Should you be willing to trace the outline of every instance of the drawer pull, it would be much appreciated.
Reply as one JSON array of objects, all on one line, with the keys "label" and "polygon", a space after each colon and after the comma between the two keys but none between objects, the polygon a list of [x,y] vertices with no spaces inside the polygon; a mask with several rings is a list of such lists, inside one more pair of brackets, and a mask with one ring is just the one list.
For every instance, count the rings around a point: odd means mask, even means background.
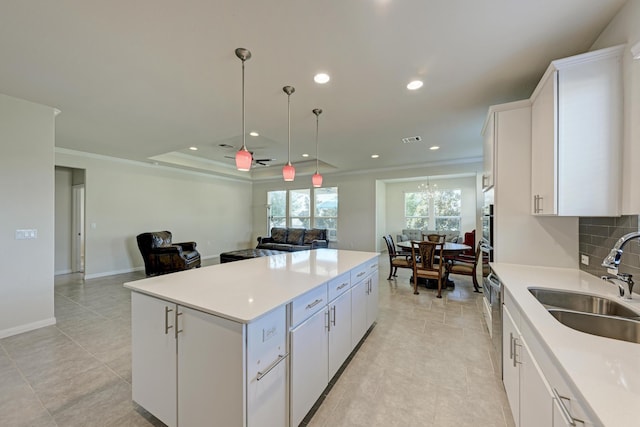
[{"label": "drawer pull", "polygon": [[374,269],[378,267],[378,264],[373,264],[369,267],[373,269]]},{"label": "drawer pull", "polygon": [[358,273],[356,277],[360,277],[364,275],[365,274],[367,273],[363,271],[359,273]]},{"label": "drawer pull", "polygon": [[553,393],[555,398],[559,405],[562,415],[565,420],[566,424],[576,427],[576,421],[584,425],[584,421],[573,417],[565,405],[563,401],[564,400],[570,401],[570,399],[566,397],[560,395],[556,389],[552,388]]},{"label": "drawer pull", "polygon": [[321,303],[324,300],[322,299],[316,299],[315,301],[311,303],[306,306],[306,309],[310,309]]},{"label": "drawer pull", "polygon": [[340,290],[349,285],[349,284],[350,283],[347,282],[343,283],[336,288],[338,290]]},{"label": "drawer pull", "polygon": [[265,376],[273,369],[283,360],[288,356],[288,353],[287,353],[283,355],[278,355],[278,357],[264,372],[258,371],[256,380],[259,381]]}]

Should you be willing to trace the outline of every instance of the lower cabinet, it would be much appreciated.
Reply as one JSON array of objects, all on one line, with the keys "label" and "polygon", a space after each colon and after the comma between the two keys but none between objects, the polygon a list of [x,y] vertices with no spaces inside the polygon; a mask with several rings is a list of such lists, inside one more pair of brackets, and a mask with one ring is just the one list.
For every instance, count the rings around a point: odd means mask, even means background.
[{"label": "lower cabinet", "polygon": [[377,271],[375,271],[353,286],[352,291],[352,349],[358,344],[366,332],[372,325],[375,321],[378,315],[379,283]]},{"label": "lower cabinet", "polygon": [[593,426],[579,402],[572,393],[544,348],[535,336],[530,326],[520,312],[507,291],[505,291],[505,303],[503,307],[503,382],[516,427],[538,427]]},{"label": "lower cabinet", "polygon": [[293,329],[290,334],[291,357],[291,387],[290,398],[291,426],[298,426],[328,384],[328,360],[329,356],[328,347],[328,336],[329,312],[326,308],[318,312]]},{"label": "lower cabinet", "polygon": [[287,339],[285,306],[281,307],[266,314],[255,322],[246,325],[141,294],[132,292],[132,399],[169,426],[189,427],[194,426],[268,426],[279,427],[288,424],[286,400]]}]

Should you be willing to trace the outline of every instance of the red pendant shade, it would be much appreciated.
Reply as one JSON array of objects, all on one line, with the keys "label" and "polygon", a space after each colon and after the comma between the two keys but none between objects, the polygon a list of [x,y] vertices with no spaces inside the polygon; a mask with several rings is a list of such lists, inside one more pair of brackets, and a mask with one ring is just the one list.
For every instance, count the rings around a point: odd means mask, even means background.
[{"label": "red pendant shade", "polygon": [[322,185],[323,179],[322,175],[317,172],[312,176],[312,181],[313,187],[321,187]]},{"label": "red pendant shade", "polygon": [[288,164],[284,166],[282,170],[283,176],[284,181],[293,181],[295,177],[295,168],[289,162]]},{"label": "red pendant shade", "polygon": [[252,156],[250,152],[244,147],[237,151],[235,158],[237,170],[242,171],[249,171],[251,167],[252,163]]}]

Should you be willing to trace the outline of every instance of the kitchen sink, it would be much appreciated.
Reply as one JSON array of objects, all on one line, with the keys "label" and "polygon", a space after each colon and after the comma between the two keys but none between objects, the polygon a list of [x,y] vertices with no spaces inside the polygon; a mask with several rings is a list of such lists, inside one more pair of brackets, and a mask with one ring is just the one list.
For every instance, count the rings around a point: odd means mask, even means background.
[{"label": "kitchen sink", "polygon": [[640,320],[640,313],[612,299],[578,292],[543,288],[529,288],[530,293],[549,310],[557,308],[587,313],[610,316],[615,316],[632,319]]},{"label": "kitchen sink", "polygon": [[631,319],[581,312],[556,309],[548,309],[549,313],[561,323],[573,329],[586,333],[599,336],[636,343],[640,343],[640,321]]}]

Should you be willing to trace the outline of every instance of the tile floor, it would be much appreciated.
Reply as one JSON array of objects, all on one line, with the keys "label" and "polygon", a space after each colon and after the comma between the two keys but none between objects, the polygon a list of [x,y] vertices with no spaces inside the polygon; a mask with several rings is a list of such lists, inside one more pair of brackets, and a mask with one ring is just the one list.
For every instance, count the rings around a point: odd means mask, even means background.
[{"label": "tile floor", "polygon": [[[495,358],[481,315],[481,294],[474,293],[469,278],[455,275],[456,287],[445,292],[443,300],[436,299],[434,291],[422,289],[420,295],[414,296],[408,281],[410,271],[401,269],[396,280],[387,281],[388,263],[386,256],[380,256],[380,314],[376,325],[348,364],[308,423],[309,427],[365,426],[476,427],[512,427],[513,423],[502,384],[492,370]],[[131,401],[130,292],[121,286],[123,282],[145,277],[142,271],[81,282],[76,275],[57,276],[55,282],[55,313],[58,324],[0,340],[0,427],[76,426],[163,426],[159,421]]]}]

